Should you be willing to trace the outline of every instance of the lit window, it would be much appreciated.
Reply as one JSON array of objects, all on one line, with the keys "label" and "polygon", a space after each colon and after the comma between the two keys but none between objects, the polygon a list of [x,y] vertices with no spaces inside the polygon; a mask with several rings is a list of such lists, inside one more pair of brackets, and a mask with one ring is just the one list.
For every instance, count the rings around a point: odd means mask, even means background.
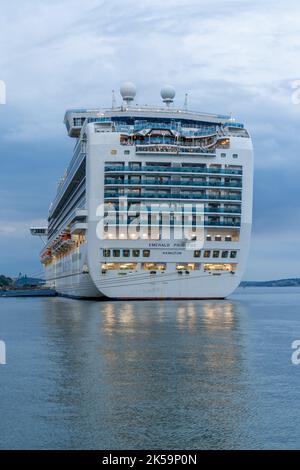
[{"label": "lit window", "polygon": [[139,257],[140,255],[140,250],[132,250],[132,253],[133,257]]},{"label": "lit window", "polygon": [[231,251],[230,254],[230,258],[236,258],[237,254],[237,251]]},{"label": "lit window", "polygon": [[209,264],[204,264],[204,271],[234,271],[236,267],[236,265],[227,263],[221,264],[207,263]]},{"label": "lit window", "polygon": [[176,265],[176,269],[179,270],[192,270],[199,269],[199,263],[179,263]]},{"label": "lit window", "polygon": [[103,273],[107,270],[115,270],[132,269],[136,269],[137,267],[137,263],[115,263],[111,262],[113,263],[103,263],[101,267],[102,267],[102,273]]},{"label": "lit window", "polygon": [[106,257],[110,257],[111,253],[112,252],[108,249],[104,249],[103,252],[103,256]]},{"label": "lit window", "polygon": [[137,263],[133,263],[127,262],[129,263],[120,263],[119,265],[119,269],[124,270],[124,269],[126,270],[127,269],[132,270],[137,268]]},{"label": "lit window", "polygon": [[219,253],[221,252],[218,251],[213,251],[213,258],[218,258],[219,257]]},{"label": "lit window", "polygon": [[228,256],[229,252],[227,251],[222,251],[222,258],[228,258]]},{"label": "lit window", "polygon": [[117,154],[117,150],[113,149],[111,151],[111,155],[116,155]]},{"label": "lit window", "polygon": [[120,250],[113,250],[113,257],[120,257]]},{"label": "lit window", "polygon": [[129,257],[130,255],[130,250],[126,249],[124,250],[123,251],[123,257]]},{"label": "lit window", "polygon": [[204,258],[209,258],[211,254],[210,250],[205,250],[204,253]]},{"label": "lit window", "polygon": [[143,257],[149,257],[150,255],[150,250],[143,250]]},{"label": "lit window", "polygon": [[143,268],[143,269],[148,270],[159,270],[161,271],[166,269],[166,264],[164,263],[157,263],[147,262],[142,264]]},{"label": "lit window", "polygon": [[199,258],[201,255],[201,251],[199,250],[195,250],[194,253],[194,257]]}]

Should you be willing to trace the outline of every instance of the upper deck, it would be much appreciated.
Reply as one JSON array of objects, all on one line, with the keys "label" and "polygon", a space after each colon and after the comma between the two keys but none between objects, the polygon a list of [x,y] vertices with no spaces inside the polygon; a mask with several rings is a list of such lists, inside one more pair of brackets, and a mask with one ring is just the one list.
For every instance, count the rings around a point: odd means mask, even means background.
[{"label": "upper deck", "polygon": [[229,115],[191,111],[187,109],[187,98],[183,108],[176,108],[173,104],[173,100],[175,96],[175,90],[169,86],[165,86],[161,91],[161,97],[166,106],[141,106],[133,103],[136,92],[134,84],[126,83],[121,88],[121,93],[123,100],[122,106],[116,106],[114,94],[111,109],[71,109],[66,111],[64,121],[69,136],[75,138],[80,137],[81,131],[84,125],[89,122],[101,122],[104,126],[106,122],[111,131],[119,132],[126,131],[136,132],[145,128],[161,126],[167,126],[175,131],[198,133],[198,135],[205,135],[213,132],[219,127],[229,126],[236,129],[243,129],[243,124],[237,122]]},{"label": "upper deck", "polygon": [[178,109],[170,108],[168,109],[156,107],[158,108],[131,106],[133,107],[121,107],[117,109],[97,110],[68,110],[65,115],[64,121],[69,137],[79,138],[84,124],[92,122],[98,122],[111,127],[112,132],[137,131],[151,127],[162,128],[167,127],[177,131],[194,132],[200,135],[210,134],[218,127],[226,126],[237,129],[244,129],[243,124],[235,122],[235,120],[227,115],[219,115],[215,114],[199,113]]}]

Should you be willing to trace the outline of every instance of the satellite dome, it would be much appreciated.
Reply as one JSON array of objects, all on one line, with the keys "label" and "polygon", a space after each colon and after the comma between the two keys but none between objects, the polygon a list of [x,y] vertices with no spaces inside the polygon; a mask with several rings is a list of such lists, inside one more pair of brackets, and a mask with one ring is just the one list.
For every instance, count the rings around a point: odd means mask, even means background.
[{"label": "satellite dome", "polygon": [[128,104],[129,102],[134,100],[136,93],[136,86],[131,82],[124,82],[120,89],[120,93],[124,101],[128,102],[126,103]]},{"label": "satellite dome", "polygon": [[172,103],[176,93],[175,88],[170,85],[165,85],[161,90],[161,96],[164,102],[168,105],[171,103]]}]

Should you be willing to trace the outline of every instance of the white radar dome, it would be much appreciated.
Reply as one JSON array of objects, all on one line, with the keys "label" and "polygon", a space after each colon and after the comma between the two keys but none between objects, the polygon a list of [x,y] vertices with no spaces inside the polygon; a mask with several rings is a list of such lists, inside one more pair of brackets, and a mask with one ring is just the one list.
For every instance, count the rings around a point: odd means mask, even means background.
[{"label": "white radar dome", "polygon": [[175,88],[170,85],[165,85],[161,90],[161,96],[164,102],[168,105],[171,103],[172,103],[176,93]]},{"label": "white radar dome", "polygon": [[125,101],[128,103],[134,100],[136,93],[136,86],[131,82],[124,82],[120,89],[120,93],[124,101]]}]

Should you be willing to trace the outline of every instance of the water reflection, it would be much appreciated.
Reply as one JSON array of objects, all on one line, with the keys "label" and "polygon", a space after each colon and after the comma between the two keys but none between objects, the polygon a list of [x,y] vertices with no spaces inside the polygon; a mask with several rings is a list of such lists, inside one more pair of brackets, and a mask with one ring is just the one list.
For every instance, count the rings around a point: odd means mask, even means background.
[{"label": "water reflection", "polygon": [[40,448],[69,449],[90,448],[111,449],[142,448],[222,449],[237,448],[299,448],[299,375],[290,362],[290,342],[300,330],[299,307],[300,289],[264,289],[251,289],[235,294],[234,300],[219,301],[139,302],[83,302],[59,298],[3,299],[0,321],[9,352],[9,363],[0,370],[1,435],[0,448]]},{"label": "water reflection", "polygon": [[[247,390],[243,383],[244,367],[242,334],[243,310],[239,303],[230,301],[218,302],[109,302],[80,302],[54,298],[51,307],[47,307],[45,317],[47,341],[56,353],[52,359],[57,369],[56,389],[50,400],[64,405],[70,412],[68,425],[80,427],[79,431],[89,438],[89,445],[102,448],[155,447],[175,448],[179,441],[183,448],[199,447],[204,448],[223,445],[230,447],[239,430],[239,425],[245,417]],[[219,430],[212,435],[210,429]]]},{"label": "water reflection", "polygon": [[213,303],[205,303],[203,306],[204,320],[205,324],[208,329],[229,328],[233,328],[234,316],[234,307],[232,302],[224,301],[225,302]]}]

